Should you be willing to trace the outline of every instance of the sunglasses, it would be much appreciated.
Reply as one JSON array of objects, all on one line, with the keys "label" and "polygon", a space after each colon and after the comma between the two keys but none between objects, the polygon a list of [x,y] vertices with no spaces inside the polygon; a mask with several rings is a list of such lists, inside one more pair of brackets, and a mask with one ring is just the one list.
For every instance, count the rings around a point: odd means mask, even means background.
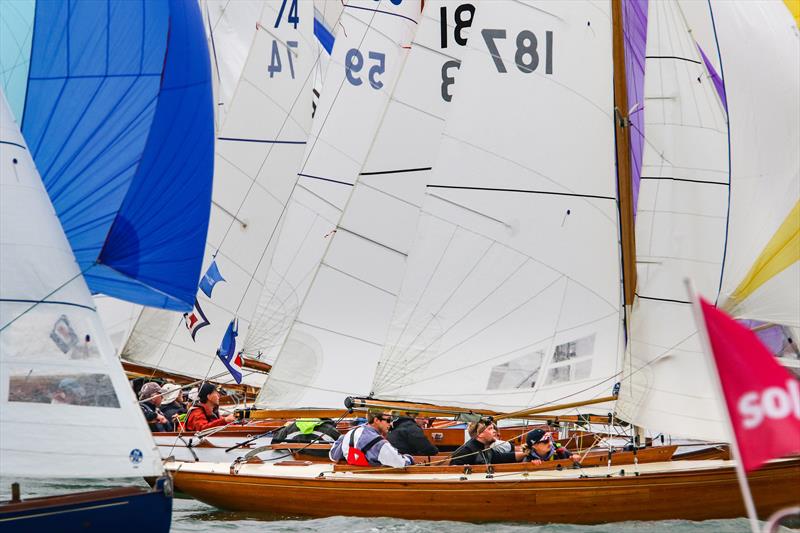
[{"label": "sunglasses", "polygon": [[380,416],[376,416],[375,419],[386,422],[390,422],[392,419],[393,418],[389,415],[378,415]]}]

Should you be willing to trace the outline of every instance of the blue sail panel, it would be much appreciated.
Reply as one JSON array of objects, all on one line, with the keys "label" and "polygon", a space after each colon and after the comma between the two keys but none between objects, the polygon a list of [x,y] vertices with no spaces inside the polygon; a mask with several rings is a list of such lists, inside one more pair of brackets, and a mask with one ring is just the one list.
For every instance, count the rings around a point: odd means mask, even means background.
[{"label": "blue sail panel", "polygon": [[23,131],[55,208],[91,290],[141,304],[177,310],[191,309],[199,277],[209,216],[213,159],[213,114],[208,53],[198,5],[178,0],[71,0],[67,2],[38,2],[35,10],[33,42],[23,124]]},{"label": "blue sail panel", "polygon": [[[202,19],[196,3],[179,0],[170,0],[170,28],[161,89],[147,144],[136,175],[114,223],[100,257],[100,262],[188,305],[178,307],[168,304],[168,308],[191,309],[197,289],[205,244],[211,203],[214,139],[210,65]],[[164,262],[165,251],[169,251],[169,262]]]}]

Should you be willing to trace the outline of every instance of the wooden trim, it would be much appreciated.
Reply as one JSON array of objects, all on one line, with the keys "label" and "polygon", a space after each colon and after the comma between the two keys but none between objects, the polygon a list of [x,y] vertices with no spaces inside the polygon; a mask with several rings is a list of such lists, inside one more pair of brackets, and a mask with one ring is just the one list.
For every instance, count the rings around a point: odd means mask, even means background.
[{"label": "wooden trim", "polygon": [[630,128],[624,43],[624,33],[622,9],[622,0],[612,0],[613,61],[614,83],[616,147],[617,157],[617,176],[621,233],[623,278],[624,282],[624,303],[629,306],[633,304],[636,287],[636,261],[632,173],[630,153]]}]

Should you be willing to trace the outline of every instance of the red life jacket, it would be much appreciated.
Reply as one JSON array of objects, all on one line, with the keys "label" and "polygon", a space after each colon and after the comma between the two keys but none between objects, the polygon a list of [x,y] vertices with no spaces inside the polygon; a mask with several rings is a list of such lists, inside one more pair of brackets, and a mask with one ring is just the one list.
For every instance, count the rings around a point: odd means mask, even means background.
[{"label": "red life jacket", "polygon": [[355,445],[355,430],[350,432],[349,444],[347,458],[347,464],[359,466],[371,466],[366,456],[368,450],[383,439],[383,437],[379,436],[368,442],[363,449],[358,449]]}]

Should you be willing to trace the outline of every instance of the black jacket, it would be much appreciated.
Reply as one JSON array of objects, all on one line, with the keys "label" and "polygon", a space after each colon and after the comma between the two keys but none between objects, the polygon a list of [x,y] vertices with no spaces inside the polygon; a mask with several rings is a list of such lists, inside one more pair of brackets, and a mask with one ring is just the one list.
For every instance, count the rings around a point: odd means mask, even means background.
[{"label": "black jacket", "polygon": [[187,414],[186,406],[176,400],[168,404],[162,404],[160,408],[164,415],[168,420],[172,422],[174,414],[175,415]]},{"label": "black jacket", "polygon": [[394,422],[393,427],[388,434],[388,441],[402,454],[429,456],[436,455],[439,451],[437,447],[429,442],[424,433],[413,418],[405,417],[400,417]]},{"label": "black jacket", "polygon": [[149,402],[143,402],[139,404],[152,432],[164,432],[173,431],[173,426],[171,420],[167,419],[167,424],[161,424],[156,422],[157,415],[162,414],[159,408]]},{"label": "black jacket", "polygon": [[516,456],[514,451],[502,452],[491,448],[487,448],[475,438],[473,438],[457,449],[451,456],[450,461],[450,465],[470,465],[489,464],[512,463],[516,462]]}]

